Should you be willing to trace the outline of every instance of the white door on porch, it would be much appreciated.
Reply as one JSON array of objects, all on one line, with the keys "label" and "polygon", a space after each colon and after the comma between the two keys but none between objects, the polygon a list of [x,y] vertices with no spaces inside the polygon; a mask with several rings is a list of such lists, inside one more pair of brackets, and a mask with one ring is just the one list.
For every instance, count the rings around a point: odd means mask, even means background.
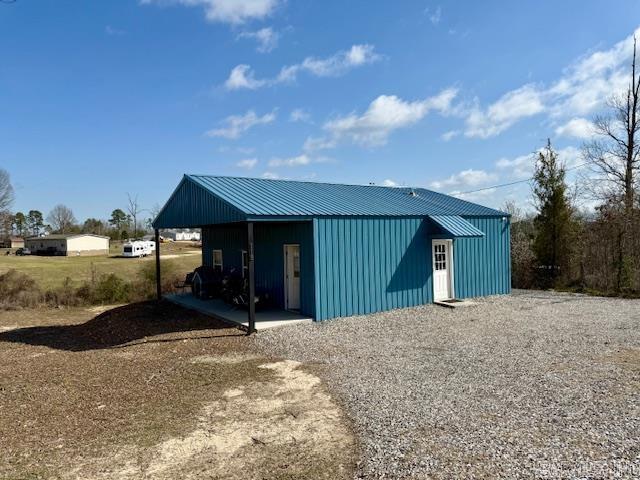
[{"label": "white door on porch", "polygon": [[446,300],[451,298],[451,284],[450,273],[451,269],[450,260],[450,242],[433,240],[433,274],[434,296],[434,301]]},{"label": "white door on porch", "polygon": [[300,245],[285,245],[285,309],[290,310],[300,310]]}]

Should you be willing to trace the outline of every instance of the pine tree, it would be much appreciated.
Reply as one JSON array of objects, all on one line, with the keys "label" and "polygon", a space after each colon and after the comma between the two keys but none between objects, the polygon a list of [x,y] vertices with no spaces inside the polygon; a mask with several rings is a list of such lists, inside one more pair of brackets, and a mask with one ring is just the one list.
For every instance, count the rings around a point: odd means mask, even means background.
[{"label": "pine tree", "polygon": [[538,153],[533,180],[533,191],[537,212],[534,222],[536,229],[533,246],[538,268],[540,274],[539,278],[543,286],[557,286],[561,281],[569,279],[569,267],[575,236],[575,222],[573,218],[573,210],[567,192],[567,186],[565,180],[565,167],[558,159],[549,139],[546,146]]}]

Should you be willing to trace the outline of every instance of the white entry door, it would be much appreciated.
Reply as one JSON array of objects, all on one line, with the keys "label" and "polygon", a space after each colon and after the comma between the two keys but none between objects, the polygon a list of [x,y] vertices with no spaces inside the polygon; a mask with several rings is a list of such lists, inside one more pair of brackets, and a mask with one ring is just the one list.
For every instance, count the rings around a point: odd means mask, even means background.
[{"label": "white entry door", "polygon": [[446,300],[452,298],[451,291],[452,287],[451,276],[451,242],[448,241],[434,240],[432,244],[433,246],[433,274],[434,296],[434,301]]},{"label": "white entry door", "polygon": [[300,246],[296,244],[284,245],[285,263],[285,309],[292,310],[300,310]]}]

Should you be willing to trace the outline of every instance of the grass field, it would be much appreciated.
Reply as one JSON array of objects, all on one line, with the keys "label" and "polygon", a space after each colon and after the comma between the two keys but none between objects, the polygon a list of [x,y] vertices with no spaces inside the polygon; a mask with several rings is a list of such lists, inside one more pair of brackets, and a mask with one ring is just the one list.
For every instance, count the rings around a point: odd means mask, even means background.
[{"label": "grass field", "polygon": [[[154,257],[140,258],[122,258],[118,256],[121,251],[121,244],[112,244],[110,256],[80,257],[58,257],[30,256],[20,257],[13,255],[5,255],[6,250],[0,251],[0,274],[12,269],[25,273],[34,278],[41,288],[49,289],[61,286],[67,277],[71,278],[74,285],[79,285],[83,282],[91,279],[92,275],[98,276],[104,274],[113,273],[125,279],[130,279],[136,276],[142,264],[149,262],[154,262]],[[161,257],[172,259],[185,273],[191,271],[201,264],[200,250],[187,243],[174,242],[166,244],[161,244]]]}]

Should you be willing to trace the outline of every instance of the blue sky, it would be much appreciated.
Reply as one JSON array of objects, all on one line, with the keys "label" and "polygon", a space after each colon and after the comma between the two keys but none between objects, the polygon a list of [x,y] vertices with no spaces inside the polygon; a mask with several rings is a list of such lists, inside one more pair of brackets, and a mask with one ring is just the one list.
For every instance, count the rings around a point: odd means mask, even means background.
[{"label": "blue sky", "polygon": [[[639,25],[640,3],[633,1],[446,2],[409,0],[400,2],[281,0],[141,0],[80,1],[72,0],[20,0],[0,6],[0,166],[10,172],[16,191],[15,210],[39,209],[47,213],[57,202],[69,205],[80,220],[92,216],[106,219],[113,208],[125,206],[127,192],[138,195],[145,209],[166,200],[184,172],[342,182],[413,185],[457,193],[527,178],[531,172],[530,154],[550,137],[569,166],[580,164],[579,147],[589,133],[589,123],[608,96],[625,87],[633,33]],[[464,196],[490,206],[501,206],[509,197],[525,205],[529,196],[527,183]]]}]

